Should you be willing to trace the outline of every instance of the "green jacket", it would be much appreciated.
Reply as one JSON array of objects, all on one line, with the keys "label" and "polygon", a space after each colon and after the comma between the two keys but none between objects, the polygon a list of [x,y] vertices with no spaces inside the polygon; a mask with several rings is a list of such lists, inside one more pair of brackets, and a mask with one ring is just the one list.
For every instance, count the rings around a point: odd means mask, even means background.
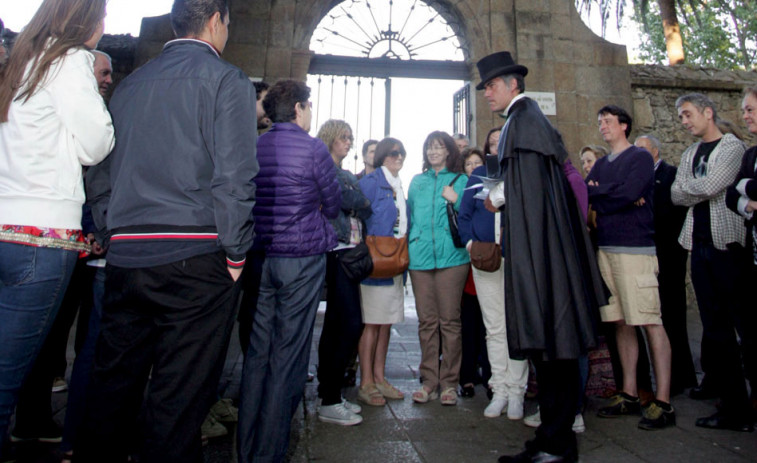
[{"label": "green jacket", "polygon": [[[469,263],[469,256],[465,248],[455,248],[450,234],[446,208],[447,200],[442,197],[443,188],[451,183],[457,174],[449,171],[445,167],[437,175],[432,168],[415,176],[411,182],[408,192],[408,207],[410,212],[409,241],[409,270],[428,270],[446,268]],[[458,195],[454,208],[459,210],[463,195],[463,191],[468,179],[464,173],[455,182],[453,186]]]}]

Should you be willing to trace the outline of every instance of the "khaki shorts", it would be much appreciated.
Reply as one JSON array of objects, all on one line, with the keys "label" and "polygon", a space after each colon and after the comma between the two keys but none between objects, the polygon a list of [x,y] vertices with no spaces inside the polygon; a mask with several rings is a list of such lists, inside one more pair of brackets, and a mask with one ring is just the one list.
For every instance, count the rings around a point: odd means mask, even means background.
[{"label": "khaki shorts", "polygon": [[601,274],[611,293],[607,306],[600,307],[601,321],[608,322],[624,321],[628,325],[662,325],[657,275],[659,271],[656,256],[615,253],[609,253],[599,249],[598,254],[598,263]]}]

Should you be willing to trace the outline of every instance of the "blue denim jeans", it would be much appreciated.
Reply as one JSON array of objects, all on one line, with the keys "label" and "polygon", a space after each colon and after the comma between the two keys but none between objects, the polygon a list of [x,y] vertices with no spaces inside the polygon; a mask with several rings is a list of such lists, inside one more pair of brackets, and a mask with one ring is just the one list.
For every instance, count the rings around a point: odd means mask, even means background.
[{"label": "blue denim jeans", "polygon": [[314,322],[318,306],[326,268],[326,259],[324,254],[306,257],[292,258],[266,257],[263,266],[256,311],[254,315],[250,342],[244,363],[240,396],[239,419],[237,430],[238,462],[243,463],[277,463],[283,461],[288,447],[292,418],[304,392]]},{"label": "blue denim jeans", "polygon": [[68,452],[73,450],[73,444],[76,439],[76,435],[84,417],[87,392],[93,367],[96,341],[100,331],[100,322],[102,314],[105,288],[105,268],[97,268],[92,286],[93,296],[93,303],[88,325],[87,335],[80,351],[75,359],[71,375],[61,447],[61,451]]},{"label": "blue denim jeans", "polygon": [[27,246],[22,244],[0,242],[0,316],[0,398],[0,436],[5,436],[16,402],[19,390],[35,359],[54,320],[77,260],[77,252],[58,249]]}]

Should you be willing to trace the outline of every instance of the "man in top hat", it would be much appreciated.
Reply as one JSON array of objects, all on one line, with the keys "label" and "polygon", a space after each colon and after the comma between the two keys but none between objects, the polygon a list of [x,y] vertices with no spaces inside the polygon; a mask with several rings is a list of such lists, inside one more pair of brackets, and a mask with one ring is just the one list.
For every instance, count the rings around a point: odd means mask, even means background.
[{"label": "man in top hat", "polygon": [[490,108],[506,118],[498,146],[498,170],[487,175],[503,180],[489,193],[488,207],[503,214],[502,246],[505,259],[505,305],[509,354],[514,359],[531,358],[535,364],[539,386],[539,401],[542,423],[537,429],[535,439],[527,442],[525,451],[517,455],[500,457],[499,462],[575,462],[578,458],[577,442],[572,427],[578,406],[579,386],[578,357],[596,344],[594,325],[598,315],[598,307],[607,302],[581,211],[562,169],[568,155],[561,137],[533,100],[523,95],[528,68],[514,62],[509,52],[498,52],[485,57],[476,64],[482,79],[476,90],[483,90]]}]

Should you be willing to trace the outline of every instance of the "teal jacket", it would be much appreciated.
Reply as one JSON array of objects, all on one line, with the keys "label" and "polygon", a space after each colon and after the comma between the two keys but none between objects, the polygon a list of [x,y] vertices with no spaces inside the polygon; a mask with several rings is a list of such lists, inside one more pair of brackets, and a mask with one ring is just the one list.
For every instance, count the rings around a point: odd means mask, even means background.
[{"label": "teal jacket", "polygon": [[[449,171],[445,167],[437,175],[432,168],[415,176],[411,182],[408,192],[408,205],[410,217],[409,232],[409,270],[429,270],[446,268],[469,263],[469,256],[465,248],[455,248],[450,234],[446,208],[447,200],[442,197],[443,188],[451,183],[457,174]],[[458,195],[454,208],[459,211],[465,186],[468,179],[464,173],[455,182],[453,186]]]}]

